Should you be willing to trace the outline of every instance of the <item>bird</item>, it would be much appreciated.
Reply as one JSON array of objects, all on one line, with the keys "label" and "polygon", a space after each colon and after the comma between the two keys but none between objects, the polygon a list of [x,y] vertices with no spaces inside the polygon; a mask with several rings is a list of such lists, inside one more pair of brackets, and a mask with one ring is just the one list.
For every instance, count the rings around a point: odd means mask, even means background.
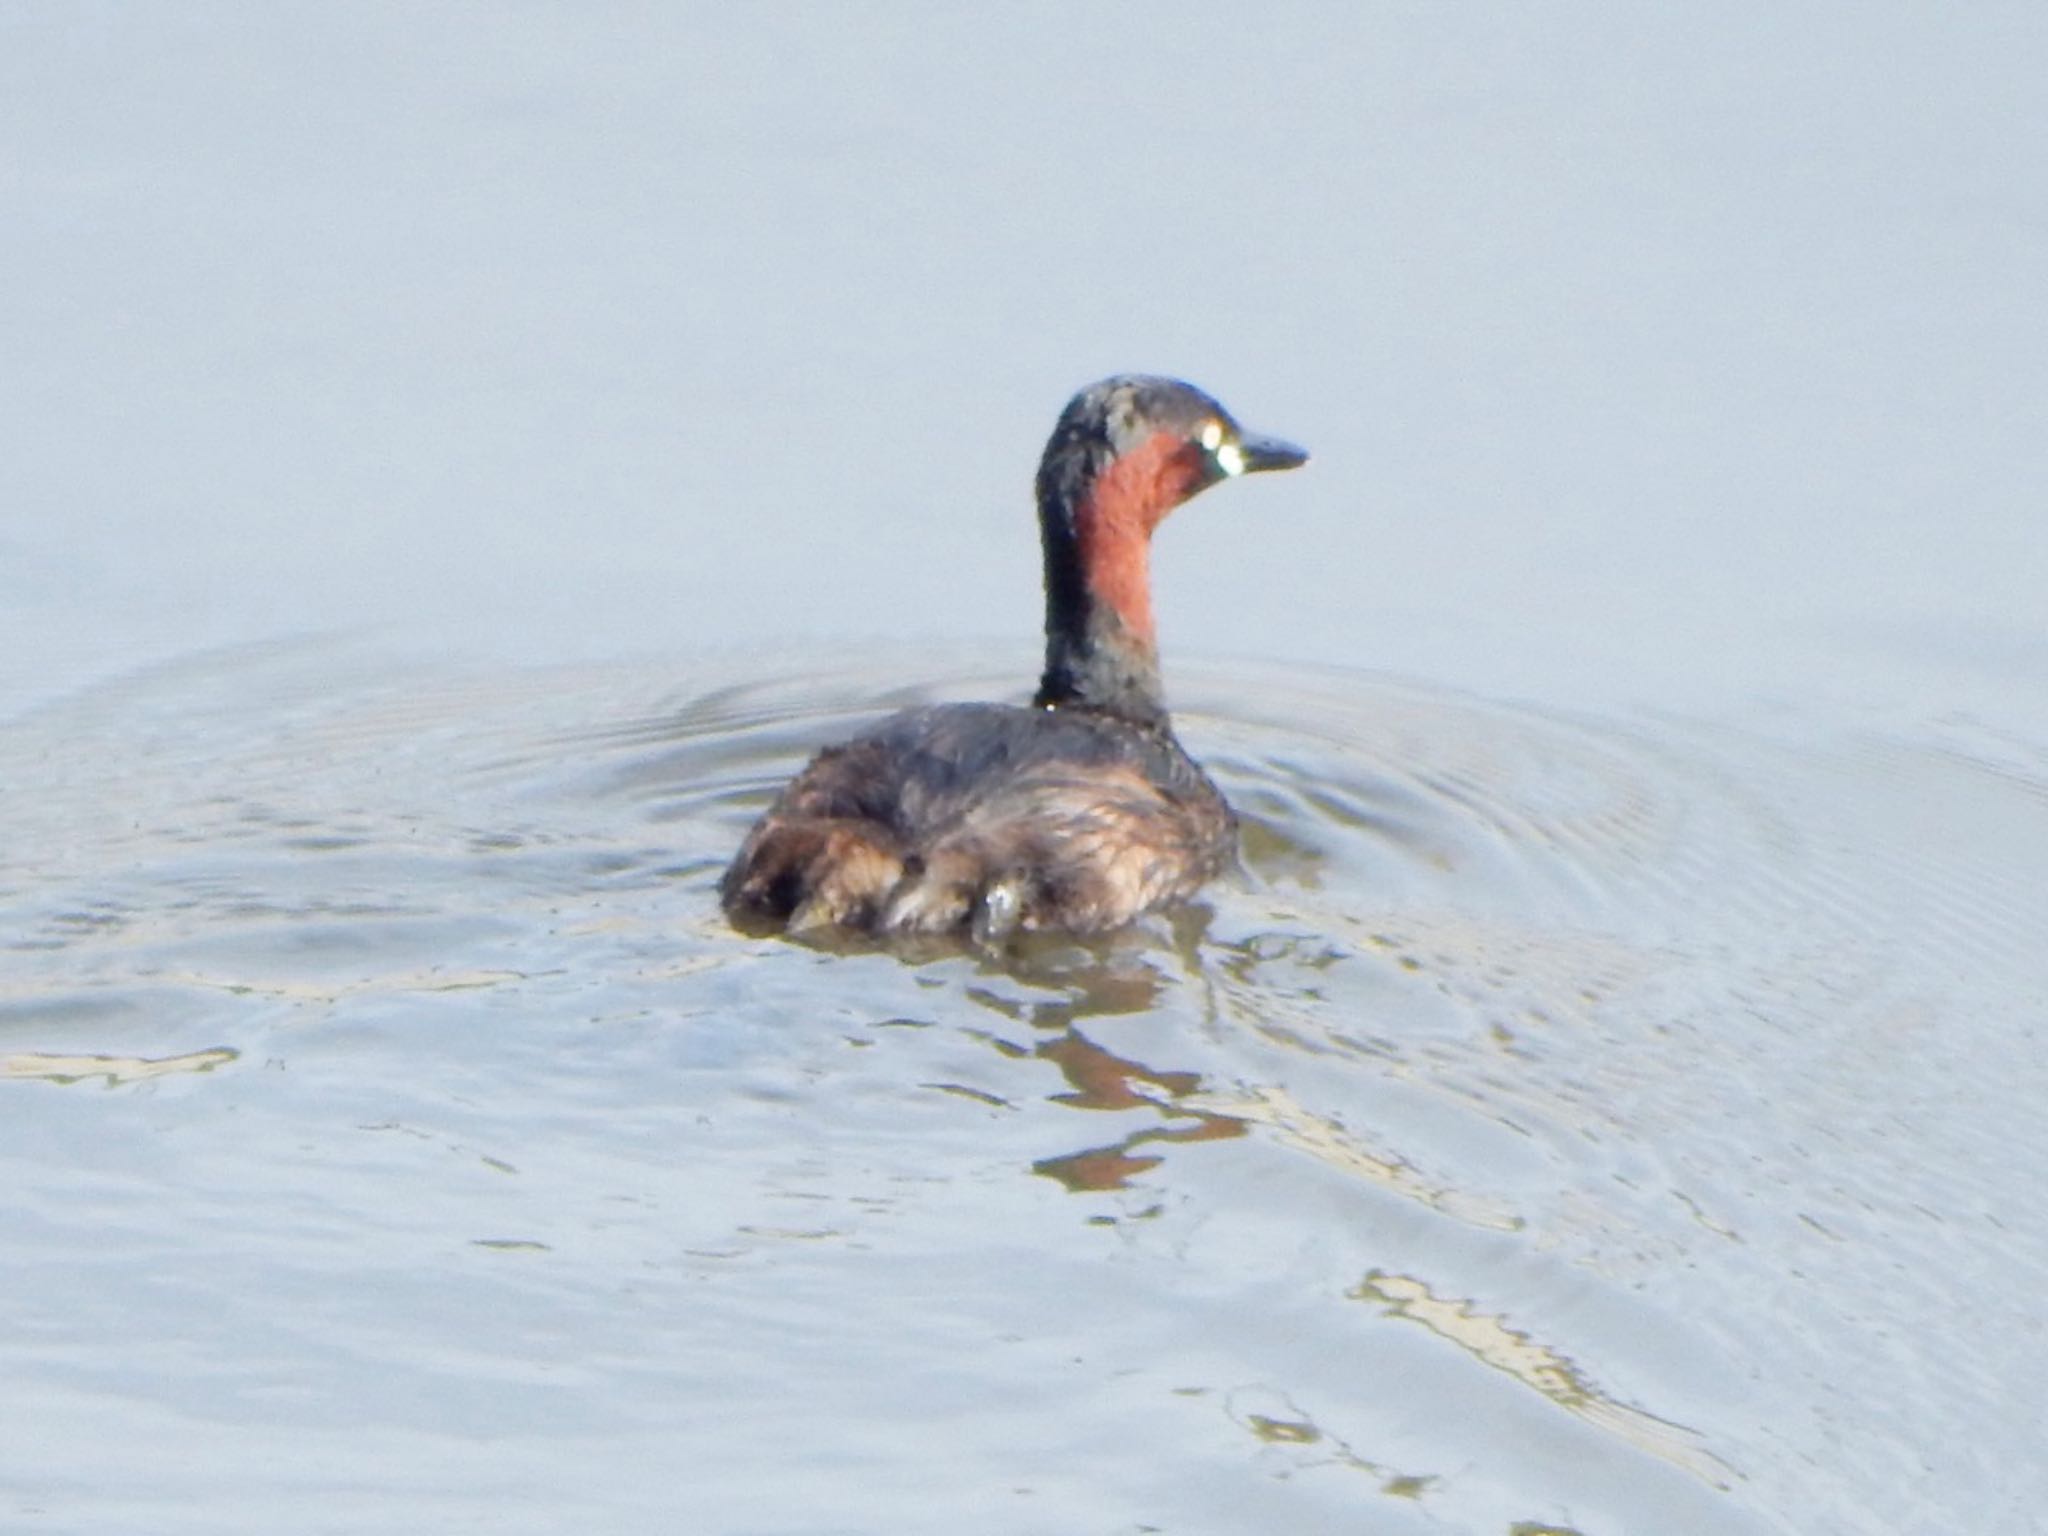
[{"label": "bird", "polygon": [[1193,894],[1236,862],[1237,821],[1224,796],[1175,736],[1163,694],[1149,571],[1151,536],[1174,508],[1220,481],[1306,464],[1308,451],[1280,439],[1246,432],[1210,394],[1176,378],[1126,373],[1082,388],[1062,410],[1037,469],[1036,496],[1044,558],[1045,662],[1032,704],[950,703],[909,708],[816,755],[784,788],[747,834],[718,886],[724,912],[740,931],[802,938],[960,935],[991,946],[1018,932],[1104,933]]}]

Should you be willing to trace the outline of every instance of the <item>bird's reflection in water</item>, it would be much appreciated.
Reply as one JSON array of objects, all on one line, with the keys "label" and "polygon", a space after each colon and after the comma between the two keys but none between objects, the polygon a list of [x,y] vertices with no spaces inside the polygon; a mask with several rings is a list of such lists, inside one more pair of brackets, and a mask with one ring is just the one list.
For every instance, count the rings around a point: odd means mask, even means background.
[{"label": "bird's reflection in water", "polygon": [[969,988],[973,1001],[1005,1018],[1030,1025],[1039,1038],[1028,1047],[992,1037],[990,1042],[1005,1054],[1047,1062],[1057,1068],[1069,1086],[1046,1100],[1075,1109],[1114,1112],[1150,1111],[1153,1119],[1117,1140],[1034,1161],[1032,1171],[1079,1193],[1118,1190],[1162,1161],[1162,1149],[1169,1144],[1233,1139],[1247,1134],[1246,1120],[1186,1104],[1204,1086],[1200,1072],[1157,1067],[1114,1052],[1091,1038],[1084,1027],[1087,1020],[1144,1014],[1158,1006],[1163,992],[1173,983],[1160,965],[1170,954],[1186,977],[1201,976],[1209,910],[1196,905],[1173,914],[1168,944],[1140,946],[1114,940],[1089,943],[1051,939],[1011,951],[999,969],[1003,976],[1061,996],[1023,1001],[994,984]]}]

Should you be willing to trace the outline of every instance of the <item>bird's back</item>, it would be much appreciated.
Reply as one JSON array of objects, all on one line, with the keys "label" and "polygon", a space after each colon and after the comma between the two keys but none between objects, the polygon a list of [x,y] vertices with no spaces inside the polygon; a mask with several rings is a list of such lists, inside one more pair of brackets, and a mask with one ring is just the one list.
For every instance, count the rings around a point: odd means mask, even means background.
[{"label": "bird's back", "polygon": [[1153,906],[1188,895],[1231,863],[1235,848],[1235,821],[1221,795],[1163,724],[1140,723],[1093,711],[960,703],[904,711],[851,741],[823,752],[789,785],[747,839],[721,885],[726,910],[748,926],[836,927],[879,932],[942,932],[969,926],[988,936],[1019,927],[1095,931],[1120,925]]}]

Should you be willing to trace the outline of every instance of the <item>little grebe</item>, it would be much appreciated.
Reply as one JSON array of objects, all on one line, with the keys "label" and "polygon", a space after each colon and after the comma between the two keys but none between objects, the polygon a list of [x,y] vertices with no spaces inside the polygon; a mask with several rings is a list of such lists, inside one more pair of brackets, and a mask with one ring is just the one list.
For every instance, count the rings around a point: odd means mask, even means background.
[{"label": "little grebe", "polygon": [[1292,444],[1244,433],[1218,402],[1183,381],[1121,375],[1085,388],[1063,411],[1036,476],[1046,588],[1046,667],[1032,707],[977,703],[912,708],[813,758],[752,829],[720,884],[723,907],[737,925],[756,931],[934,934],[969,928],[984,943],[1016,930],[1104,931],[1192,893],[1234,861],[1236,820],[1220,792],[1174,737],[1163,701],[1148,576],[1149,537],[1172,508],[1225,477],[1302,465],[1308,454]]}]

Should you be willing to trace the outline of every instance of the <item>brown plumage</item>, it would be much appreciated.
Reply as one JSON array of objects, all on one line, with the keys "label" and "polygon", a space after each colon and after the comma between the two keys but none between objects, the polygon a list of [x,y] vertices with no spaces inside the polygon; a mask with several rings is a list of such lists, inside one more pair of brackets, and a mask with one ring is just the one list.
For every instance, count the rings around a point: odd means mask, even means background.
[{"label": "brown plumage", "polygon": [[1228,475],[1300,465],[1307,454],[1289,444],[1245,434],[1214,400],[1180,381],[1124,375],[1077,394],[1057,424],[1037,476],[1047,598],[1045,673],[1032,708],[975,703],[908,710],[812,760],[752,829],[720,884],[723,907],[736,924],[749,929],[900,934],[970,931],[986,942],[1018,929],[1098,933],[1194,892],[1235,858],[1235,819],[1221,794],[1174,737],[1161,694],[1148,579],[1149,536],[1174,506]]}]

